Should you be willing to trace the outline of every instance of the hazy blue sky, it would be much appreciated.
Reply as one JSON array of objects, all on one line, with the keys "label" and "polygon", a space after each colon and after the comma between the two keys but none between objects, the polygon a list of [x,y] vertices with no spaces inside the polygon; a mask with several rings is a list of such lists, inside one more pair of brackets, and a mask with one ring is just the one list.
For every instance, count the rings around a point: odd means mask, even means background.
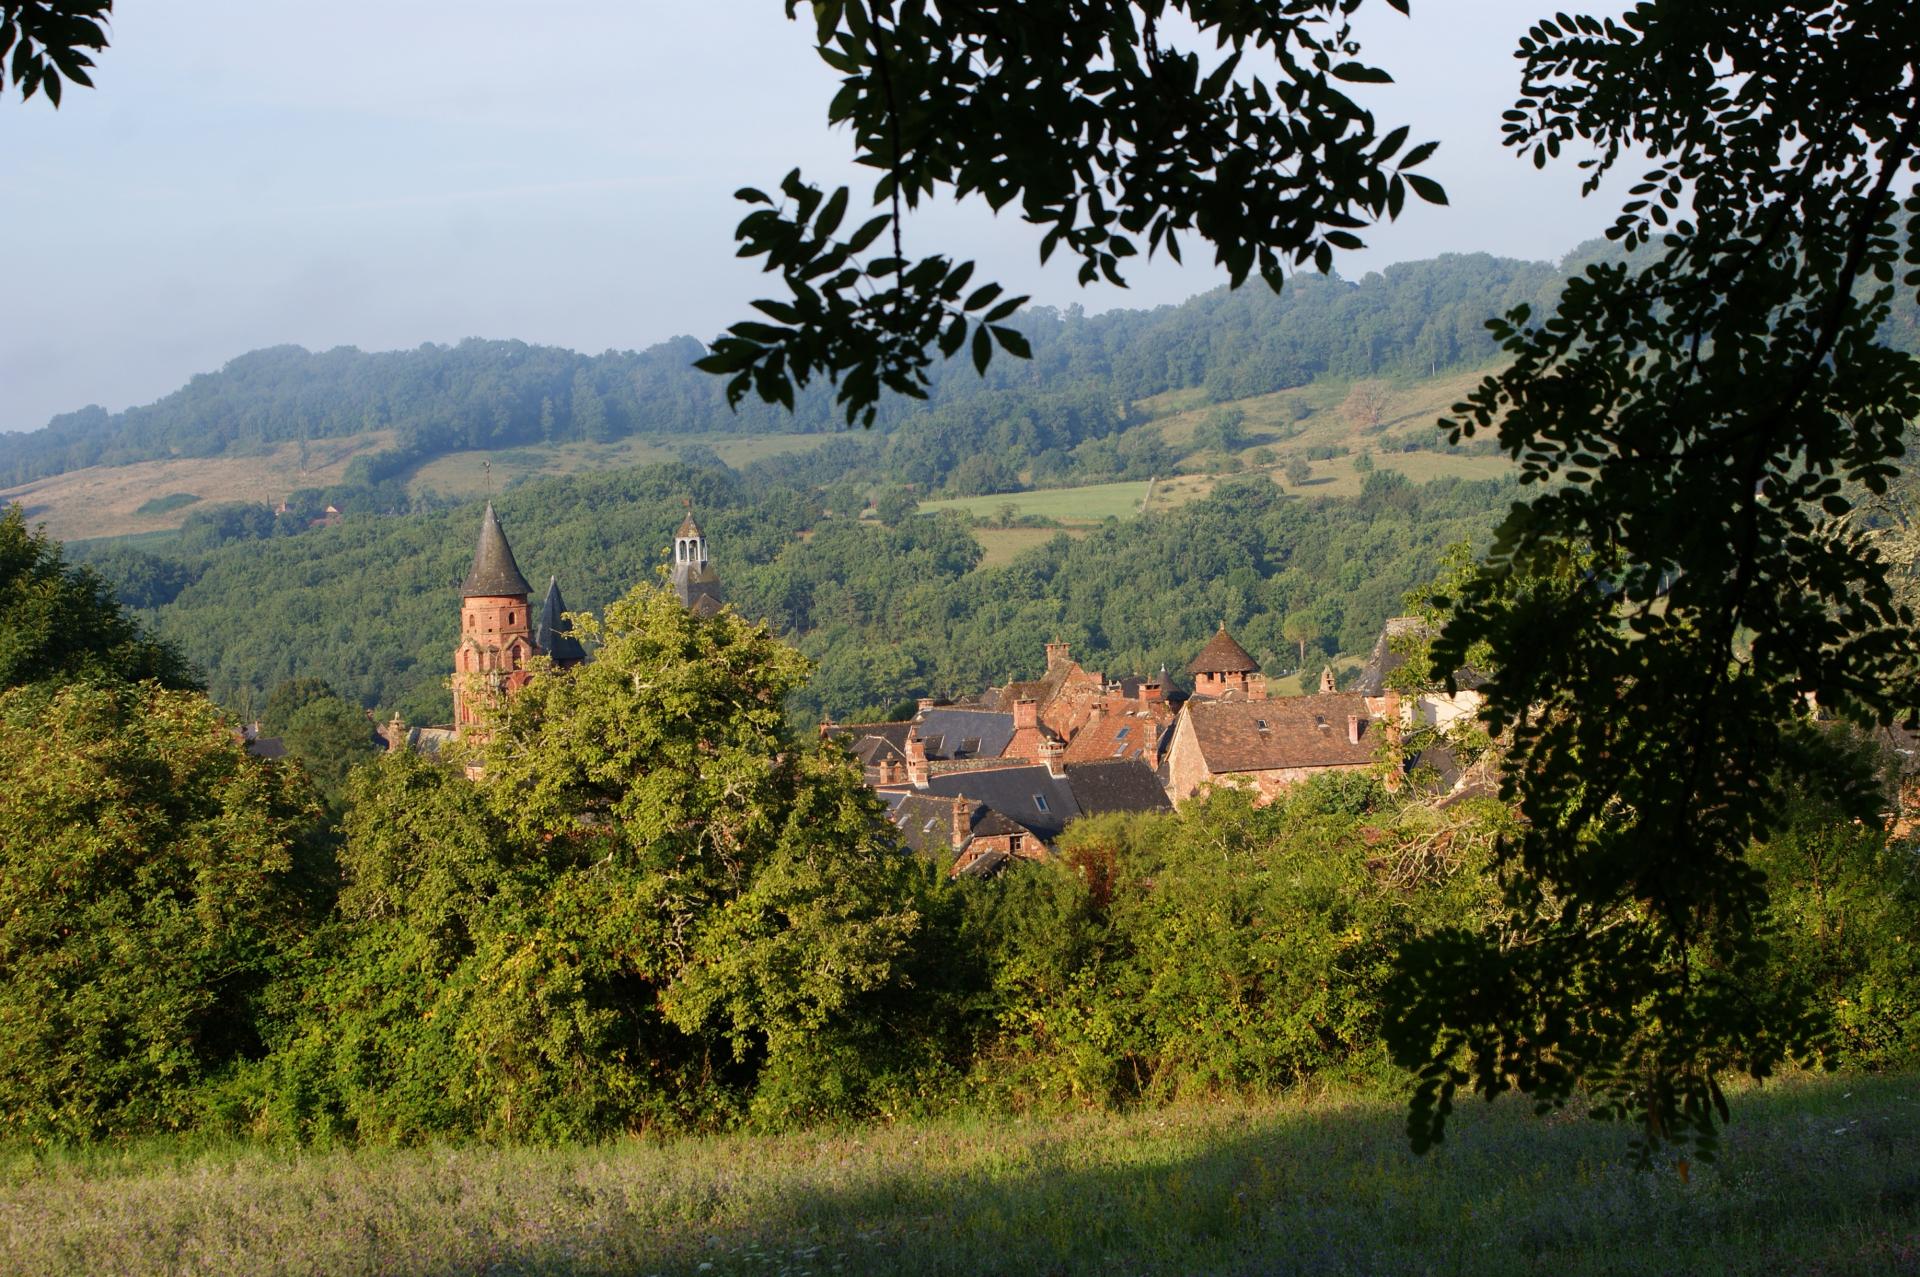
[{"label": "hazy blue sky", "polygon": [[[127,0],[91,91],[73,89],[57,113],[40,101],[0,103],[0,199],[8,248],[0,326],[0,429],[36,429],[53,413],[96,402],[114,409],[149,401],[246,350],[277,343],[386,349],[481,335],[594,350],[645,346],[681,332],[708,339],[764,291],[754,269],[732,258],[733,189],[774,183],[795,163],[820,179],[845,180],[846,141],[823,125],[834,78],[811,54],[808,28],[783,21],[780,0],[539,0]],[[1350,278],[1391,262],[1458,250],[1553,259],[1606,224],[1609,203],[1580,201],[1573,167],[1537,173],[1498,146],[1498,117],[1515,92],[1514,38],[1550,6],[1518,0],[1417,0],[1411,21],[1375,1],[1368,53],[1400,80],[1370,97],[1385,126],[1400,121],[1445,144],[1426,170],[1449,187],[1452,208],[1418,206],[1339,265]],[[1131,290],[1078,290],[1064,255],[1041,271],[1035,234],[1016,219],[943,206],[908,224],[908,252],[951,251],[1041,302],[1102,308],[1175,302],[1221,281],[1198,261],[1136,269]]]}]

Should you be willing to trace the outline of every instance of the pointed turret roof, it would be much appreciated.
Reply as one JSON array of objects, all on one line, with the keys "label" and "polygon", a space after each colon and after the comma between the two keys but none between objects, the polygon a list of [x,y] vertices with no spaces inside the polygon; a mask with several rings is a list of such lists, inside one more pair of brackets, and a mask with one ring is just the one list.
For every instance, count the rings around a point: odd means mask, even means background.
[{"label": "pointed turret roof", "polygon": [[527,596],[532,589],[521,573],[490,502],[485,509],[472,566],[460,588],[463,597],[490,596]]},{"label": "pointed turret roof", "polygon": [[550,581],[532,637],[535,645],[559,664],[576,664],[585,662],[586,655],[581,645],[566,626],[563,617],[566,609],[557,585],[557,577],[550,577]]},{"label": "pointed turret roof", "polygon": [[685,537],[701,537],[703,534],[691,511],[691,504],[690,500],[686,502],[687,512],[674,534],[676,538]]},{"label": "pointed turret roof", "polygon": [[1196,674],[1252,673],[1260,671],[1259,665],[1249,653],[1229,635],[1223,622],[1220,629],[1189,665],[1189,672]]}]

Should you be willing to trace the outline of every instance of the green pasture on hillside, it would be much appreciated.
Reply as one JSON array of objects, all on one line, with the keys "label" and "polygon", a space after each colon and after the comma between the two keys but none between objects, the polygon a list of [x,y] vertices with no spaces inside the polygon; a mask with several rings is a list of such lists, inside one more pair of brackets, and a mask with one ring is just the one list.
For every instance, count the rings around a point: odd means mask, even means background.
[{"label": "green pasture on hillside", "polygon": [[535,1149],[436,1148],[284,1153],[244,1146],[196,1152],[158,1145],[64,1153],[0,1150],[0,1270],[23,1274],[712,1274],[1014,1275],[1391,1274],[1884,1274],[1920,1269],[1920,1078],[1802,1080],[1734,1095],[1735,1115],[1716,1164],[1635,1170],[1623,1128],[1565,1114],[1539,1120],[1521,1102],[1465,1103],[1447,1144],[1424,1159],[1407,1152],[1398,1107],[1389,1101],[1330,1098],[1202,1105],[1047,1119],[911,1121],[873,1129]]},{"label": "green pasture on hillside", "polygon": [[956,510],[975,518],[994,519],[1010,506],[1015,516],[1038,515],[1052,518],[1064,524],[1095,524],[1109,517],[1125,519],[1137,516],[1148,489],[1148,481],[1130,481],[1084,486],[927,501],[920,504],[921,511]]}]

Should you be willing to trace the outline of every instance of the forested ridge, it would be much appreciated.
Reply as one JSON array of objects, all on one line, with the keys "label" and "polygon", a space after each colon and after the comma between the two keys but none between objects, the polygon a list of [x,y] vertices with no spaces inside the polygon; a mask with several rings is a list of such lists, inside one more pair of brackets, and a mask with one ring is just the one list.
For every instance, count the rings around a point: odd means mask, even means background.
[{"label": "forested ridge", "polygon": [[[983,549],[962,517],[908,514],[891,524],[852,516],[864,486],[800,487],[772,466],[730,470],[664,465],[524,484],[495,500],[522,568],[538,587],[557,575],[570,608],[595,612],[657,573],[685,499],[696,505],[730,598],[746,616],[765,620],[818,663],[813,677],[791,697],[796,721],[846,715],[928,693],[965,692],[1034,672],[1046,640],[1066,638],[1089,667],[1121,673],[1183,666],[1223,619],[1275,671],[1297,665],[1298,643],[1281,634],[1291,620],[1308,633],[1311,658],[1365,650],[1406,591],[1430,577],[1446,545],[1482,536],[1515,491],[1511,482],[1443,480],[1417,486],[1392,473],[1373,473],[1357,499],[1290,495],[1261,474],[1224,482],[1206,499],[1143,519],[1111,521],[1076,538],[1063,533],[1003,567],[978,568]],[[117,546],[95,549],[90,556],[206,676],[213,697],[237,709],[261,705],[274,685],[293,677],[321,677],[354,702],[416,721],[446,722],[458,580],[471,555],[477,504],[406,516],[351,518],[337,527],[156,554]]]},{"label": "forested ridge", "polygon": [[[683,336],[638,352],[611,351],[593,356],[516,341],[469,340],[390,353],[274,347],[245,354],[150,405],[109,413],[95,406],[56,417],[41,431],[0,437],[0,487],[79,468],[175,456],[209,456],[260,445],[392,429],[396,440],[392,453],[363,462],[357,480],[376,484],[442,452],[634,436],[674,438],[696,433],[821,431],[841,428],[825,393],[803,394],[791,415],[753,400],[729,411],[720,381],[691,367],[702,345]],[[1002,360],[980,379],[964,359],[935,368],[933,405],[997,391],[1091,390],[1118,402],[1200,385],[1219,401],[1280,390],[1323,375],[1352,376],[1430,371],[1482,363],[1495,352],[1484,321],[1516,303],[1549,304],[1562,276],[1558,266],[1478,254],[1401,264],[1358,281],[1302,276],[1277,295],[1265,289],[1215,290],[1178,305],[1086,315],[1078,309],[1030,308],[1019,321],[1033,345],[1032,361]],[[894,398],[880,416],[883,429],[919,413],[921,404]]]}]

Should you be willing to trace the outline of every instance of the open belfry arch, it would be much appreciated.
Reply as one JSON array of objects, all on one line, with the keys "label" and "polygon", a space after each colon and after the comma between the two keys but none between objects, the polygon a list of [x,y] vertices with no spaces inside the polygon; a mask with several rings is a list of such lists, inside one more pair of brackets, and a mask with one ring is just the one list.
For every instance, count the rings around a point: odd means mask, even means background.
[{"label": "open belfry arch", "polygon": [[683,606],[700,616],[710,616],[720,611],[725,601],[722,584],[709,559],[707,539],[693,515],[689,500],[686,514],[675,532],[673,546],[672,587]]}]

